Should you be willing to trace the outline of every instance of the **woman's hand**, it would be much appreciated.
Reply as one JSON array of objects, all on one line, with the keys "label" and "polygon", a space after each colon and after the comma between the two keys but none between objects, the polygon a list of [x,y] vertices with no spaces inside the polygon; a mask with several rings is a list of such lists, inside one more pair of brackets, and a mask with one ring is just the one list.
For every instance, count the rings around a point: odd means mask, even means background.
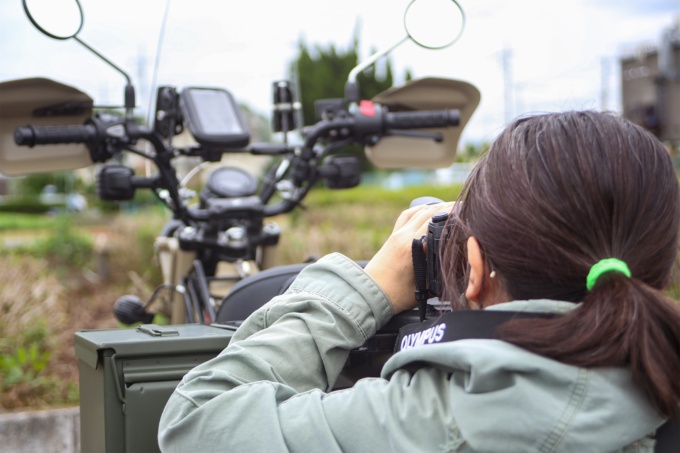
[{"label": "woman's hand", "polygon": [[390,300],[394,315],[416,306],[414,272],[411,252],[413,239],[419,238],[427,233],[427,226],[432,216],[441,212],[451,213],[455,202],[433,204],[413,207],[401,213],[395,224],[393,232],[382,247],[365,267],[365,271],[374,279],[387,295]]}]

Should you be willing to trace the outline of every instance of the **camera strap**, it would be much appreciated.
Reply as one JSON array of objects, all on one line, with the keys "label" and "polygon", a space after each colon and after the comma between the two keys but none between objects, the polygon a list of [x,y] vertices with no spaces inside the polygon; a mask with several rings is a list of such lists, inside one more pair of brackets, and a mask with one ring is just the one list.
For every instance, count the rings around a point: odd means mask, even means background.
[{"label": "camera strap", "polygon": [[434,320],[406,325],[400,329],[395,343],[394,352],[397,352],[423,345],[467,339],[497,339],[496,330],[504,323],[514,319],[545,319],[555,317],[559,314],[551,313],[521,312],[488,310],[460,310],[446,313]]},{"label": "camera strap", "polygon": [[429,293],[427,287],[427,260],[423,245],[426,240],[426,236],[422,236],[421,238],[412,240],[412,256],[415,284],[415,298],[419,309],[420,321],[422,322],[426,319],[427,301],[429,297]]}]

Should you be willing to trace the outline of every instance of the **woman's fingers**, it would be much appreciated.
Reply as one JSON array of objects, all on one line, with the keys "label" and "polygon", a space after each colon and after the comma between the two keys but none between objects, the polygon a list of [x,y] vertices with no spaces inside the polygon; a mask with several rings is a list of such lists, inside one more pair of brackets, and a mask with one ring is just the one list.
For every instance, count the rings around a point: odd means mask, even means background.
[{"label": "woman's fingers", "polygon": [[365,270],[378,284],[389,297],[395,314],[415,306],[415,286],[411,253],[412,241],[426,234],[429,221],[436,214],[444,212],[451,212],[455,203],[450,202],[433,205],[419,206],[405,210],[397,220],[393,232],[382,247],[366,266]]},{"label": "woman's fingers", "polygon": [[422,231],[423,233],[427,231],[427,226],[432,216],[443,212],[450,213],[455,205],[455,202],[448,202],[432,205],[423,205],[410,208],[402,213],[398,219],[395,225],[394,231],[404,228],[408,228],[413,229],[414,233]]}]

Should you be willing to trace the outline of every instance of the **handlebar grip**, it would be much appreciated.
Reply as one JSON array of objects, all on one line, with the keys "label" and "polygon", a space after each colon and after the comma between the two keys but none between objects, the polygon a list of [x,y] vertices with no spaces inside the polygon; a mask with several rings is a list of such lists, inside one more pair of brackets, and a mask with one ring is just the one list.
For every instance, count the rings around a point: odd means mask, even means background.
[{"label": "handlebar grip", "polygon": [[434,110],[432,111],[396,112],[389,112],[385,114],[385,125],[386,129],[415,129],[454,126],[460,125],[460,110]]},{"label": "handlebar grip", "polygon": [[94,141],[97,137],[97,130],[95,126],[91,124],[83,125],[61,126],[34,126],[30,125],[16,128],[14,132],[14,140],[17,145],[32,147],[36,145],[61,144],[74,143],[88,143]]}]

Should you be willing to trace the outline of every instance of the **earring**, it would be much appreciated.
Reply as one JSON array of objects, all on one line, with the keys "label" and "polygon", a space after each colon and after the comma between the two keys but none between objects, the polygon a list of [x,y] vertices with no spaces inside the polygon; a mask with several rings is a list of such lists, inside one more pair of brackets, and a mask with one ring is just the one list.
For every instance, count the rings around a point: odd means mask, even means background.
[{"label": "earring", "polygon": [[494,278],[496,277],[496,272],[495,270],[493,271],[489,274],[489,277],[493,279]]}]

